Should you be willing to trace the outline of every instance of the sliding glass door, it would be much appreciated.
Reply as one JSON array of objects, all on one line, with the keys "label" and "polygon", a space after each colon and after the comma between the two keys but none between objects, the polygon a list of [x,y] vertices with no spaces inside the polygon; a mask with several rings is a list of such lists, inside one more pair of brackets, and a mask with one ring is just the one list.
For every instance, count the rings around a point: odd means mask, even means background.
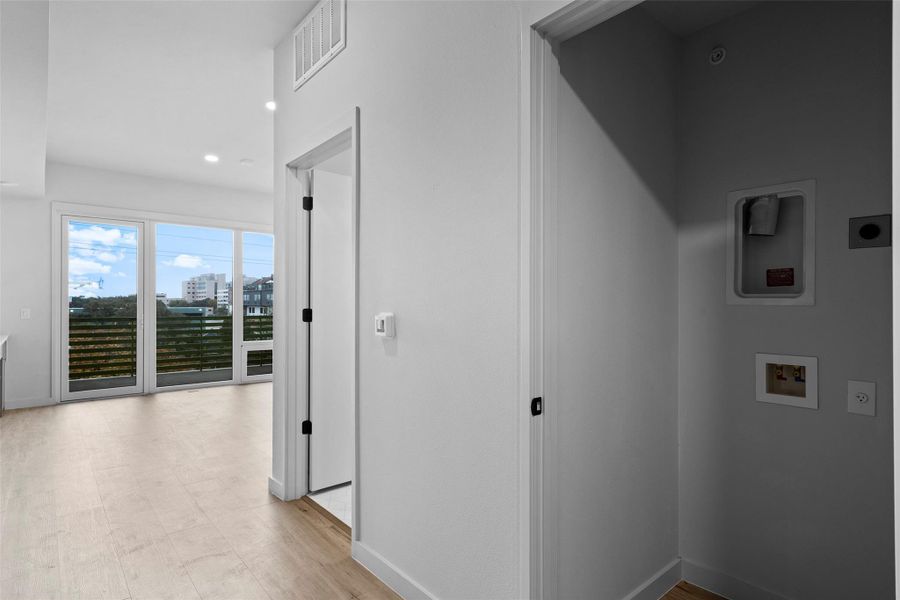
[{"label": "sliding glass door", "polygon": [[62,400],[72,400],[137,394],[181,387],[266,381],[272,378],[274,269],[273,235],[233,228],[150,221],[75,215],[61,216],[61,331],[60,342]]},{"label": "sliding glass door", "polygon": [[63,244],[62,279],[65,284],[66,301],[62,321],[63,401],[143,392],[143,299],[141,246],[143,239],[143,226],[141,222],[64,217],[62,225]]}]

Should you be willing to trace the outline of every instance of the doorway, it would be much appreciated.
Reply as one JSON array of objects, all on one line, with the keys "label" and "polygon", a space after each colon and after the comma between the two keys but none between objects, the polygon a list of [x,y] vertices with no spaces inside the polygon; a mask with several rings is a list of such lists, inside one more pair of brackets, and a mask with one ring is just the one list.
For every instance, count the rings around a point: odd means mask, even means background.
[{"label": "doorway", "polygon": [[[681,577],[729,597],[889,597],[892,593],[891,407],[868,421],[847,413],[847,381],[875,381],[890,399],[890,249],[863,254],[847,245],[848,220],[890,211],[890,3],[599,2],[572,6],[536,24],[530,34],[528,163],[534,167],[522,231],[530,254],[527,325],[531,395],[544,399],[531,423],[531,591],[537,597],[659,597]],[[817,276],[815,306],[786,308],[765,302],[727,303],[726,244],[734,215],[726,207],[729,192],[811,180],[826,204],[815,204]],[[830,371],[819,373],[819,390],[830,389],[831,402],[812,410],[764,404],[754,395],[754,356],[777,351],[829,361]],[[855,490],[832,496],[830,478],[807,464],[827,464],[832,477],[855,478]],[[849,338],[865,334],[864,357],[824,333],[845,327]],[[840,456],[865,446],[869,473],[864,477]],[[808,567],[813,561],[825,571],[853,572],[839,582],[822,582]],[[863,544],[862,554],[835,556],[817,549]],[[864,501],[867,515],[848,517],[839,507]],[[767,270],[801,273],[802,264],[768,264]],[[861,198],[851,192],[857,185],[878,190]],[[830,445],[811,442],[817,435],[840,441]],[[854,115],[836,126],[829,114]],[[840,30],[842,44],[821,43]],[[867,290],[863,298],[848,293],[856,284]],[[846,530],[828,529],[833,521],[848,523]],[[769,97],[749,91],[779,90]],[[860,60],[861,50],[879,61]]]},{"label": "doorway", "polygon": [[[287,499],[305,497],[340,521],[352,526],[354,540],[358,538],[358,465],[357,424],[358,266],[358,204],[357,151],[358,112],[354,112],[321,131],[303,154],[287,165],[287,200],[294,217],[289,223],[294,243],[288,246],[288,265],[287,330],[292,333],[286,341],[286,360],[289,367],[285,377],[287,391],[285,401],[285,476],[283,496]],[[280,382],[276,370],[276,389]]]},{"label": "doorway", "polygon": [[65,258],[62,262],[62,281],[67,282],[66,295],[68,301],[62,320],[62,343],[63,400],[76,400],[139,393],[143,391],[144,346],[143,341],[143,264],[141,246],[143,242],[143,222],[64,216],[61,231]]}]

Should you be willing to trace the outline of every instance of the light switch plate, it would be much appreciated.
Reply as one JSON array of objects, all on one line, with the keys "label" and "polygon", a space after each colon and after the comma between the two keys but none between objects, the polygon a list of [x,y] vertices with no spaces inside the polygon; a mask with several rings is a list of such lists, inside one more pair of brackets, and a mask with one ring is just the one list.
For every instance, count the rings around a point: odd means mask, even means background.
[{"label": "light switch plate", "polygon": [[21,308],[20,311],[20,319],[23,320],[27,320],[31,319],[31,312],[30,308]]},{"label": "light switch plate", "polygon": [[847,411],[851,413],[874,417],[876,413],[876,384],[871,382],[848,380],[847,403]]},{"label": "light switch plate", "polygon": [[393,338],[395,334],[394,313],[380,313],[375,316],[375,335],[380,337]]}]

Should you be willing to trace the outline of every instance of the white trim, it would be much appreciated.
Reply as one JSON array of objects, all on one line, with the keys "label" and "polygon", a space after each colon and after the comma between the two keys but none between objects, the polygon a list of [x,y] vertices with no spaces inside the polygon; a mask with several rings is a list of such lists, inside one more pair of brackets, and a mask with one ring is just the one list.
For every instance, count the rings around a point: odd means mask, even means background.
[{"label": "white trim", "polygon": [[621,600],[658,600],[682,580],[682,567],[680,558],[675,558],[627,595]]},{"label": "white trim", "polygon": [[306,171],[338,153],[349,149],[352,156],[352,200],[351,204],[354,313],[354,461],[352,485],[352,540],[359,541],[361,533],[360,518],[360,490],[359,359],[359,200],[360,195],[359,172],[359,108],[357,107],[307,137],[300,153],[285,165],[285,203],[288,212],[286,237],[285,276],[279,285],[285,286],[284,329],[284,372],[275,368],[277,403],[283,405],[284,422],[278,422],[278,415],[273,420],[273,428],[284,430],[284,493],[287,500],[299,498],[308,492],[308,442],[299,435],[299,423],[308,416],[306,386],[308,374],[307,348],[305,342],[308,330],[299,317],[300,310],[306,307],[306,261],[301,259],[306,247],[306,216],[299,206],[302,196],[307,195],[310,184]]},{"label": "white trim", "polygon": [[735,600],[789,600],[789,598],[763,588],[758,587],[741,579],[714,570],[686,559],[682,559],[681,567],[683,580],[727,598],[731,598]]},{"label": "white trim", "polygon": [[[235,242],[235,275],[239,273],[240,277],[233,277],[232,288],[232,314],[241,318],[235,318],[234,332],[234,347],[238,349],[236,368],[236,382],[242,384],[272,381],[273,374],[248,375],[248,352],[267,350],[273,351],[274,358],[274,320],[273,324],[273,339],[244,341],[243,337],[244,305],[244,262],[243,258],[244,234],[248,233],[273,235],[273,277],[274,275],[274,235],[267,232],[247,230],[234,232],[240,237],[240,243]],[[274,286],[273,288],[273,315],[274,313]]]},{"label": "white trim", "polygon": [[351,557],[371,572],[401,597],[407,600],[435,600],[436,596],[428,591],[406,574],[379,554],[360,541],[354,540],[351,546]]},{"label": "white trim", "polygon": [[244,221],[196,216],[148,210],[139,210],[103,205],[96,205],[76,203],[68,203],[55,201],[51,203],[53,213],[67,215],[101,218],[109,218],[147,222],[151,221],[158,222],[192,226],[202,226],[214,228],[234,229],[258,232],[272,233],[273,229],[271,224],[252,221]]},{"label": "white trim", "polygon": [[16,400],[6,399],[5,402],[4,413],[12,410],[32,408],[57,405],[57,402],[52,398],[32,398],[30,399],[22,399]]},{"label": "white trim", "polygon": [[[732,305],[791,305],[810,306],[815,304],[815,214],[816,180],[806,180],[733,191],[727,194],[726,211],[726,303]],[[738,213],[738,204],[747,198],[776,194],[780,197],[803,196],[804,229],[803,234],[803,290],[798,294],[780,294],[742,295],[738,293],[737,287],[743,264],[743,253],[738,251],[737,242],[744,226],[743,213]]]},{"label": "white trim", "polygon": [[534,29],[549,41],[558,44],[579,34],[621,13],[638,4],[644,0],[577,0],[563,8],[533,24]]},{"label": "white trim", "polygon": [[270,494],[283,501],[285,500],[284,493],[284,487],[283,483],[277,480],[272,477],[268,477],[268,490]]},{"label": "white trim", "polygon": [[[894,0],[892,7],[892,167],[892,215],[900,215],[900,1]],[[900,530],[900,409],[893,411],[893,459],[894,503],[894,529],[895,595],[900,598]],[[893,398],[900,398],[900,244],[894,241],[892,249],[892,278],[893,348]]]},{"label": "white trim", "polygon": [[519,282],[518,315],[518,344],[519,366],[515,412],[518,420],[519,490],[519,588],[521,597],[539,597],[542,584],[542,504],[541,495],[543,419],[535,418],[530,414],[530,399],[542,395],[543,375],[541,348],[542,318],[541,268],[542,188],[540,184],[543,174],[535,149],[541,147],[542,127],[534,122],[534,116],[541,114],[542,88],[534,83],[541,80],[541,72],[534,73],[532,65],[542,66],[542,52],[546,44],[528,22],[523,22],[520,41],[520,53],[528,59],[521,62],[520,127]]}]

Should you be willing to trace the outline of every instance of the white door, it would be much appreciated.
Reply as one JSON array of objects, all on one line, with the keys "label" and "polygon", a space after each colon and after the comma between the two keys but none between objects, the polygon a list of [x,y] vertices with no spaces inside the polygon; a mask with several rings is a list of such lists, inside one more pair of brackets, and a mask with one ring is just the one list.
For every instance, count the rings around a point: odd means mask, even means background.
[{"label": "white door", "polygon": [[310,229],[310,306],[312,310],[309,344],[309,418],[312,424],[309,439],[309,489],[315,491],[348,482],[352,479],[354,448],[353,398],[354,366],[354,277],[352,257],[352,179],[348,176],[317,169],[312,173],[313,204]]},{"label": "white door", "polygon": [[143,260],[141,249],[143,238],[143,225],[139,222],[64,216],[62,224],[62,277],[64,300],[62,304],[62,400],[74,400],[143,393],[143,386]]}]

